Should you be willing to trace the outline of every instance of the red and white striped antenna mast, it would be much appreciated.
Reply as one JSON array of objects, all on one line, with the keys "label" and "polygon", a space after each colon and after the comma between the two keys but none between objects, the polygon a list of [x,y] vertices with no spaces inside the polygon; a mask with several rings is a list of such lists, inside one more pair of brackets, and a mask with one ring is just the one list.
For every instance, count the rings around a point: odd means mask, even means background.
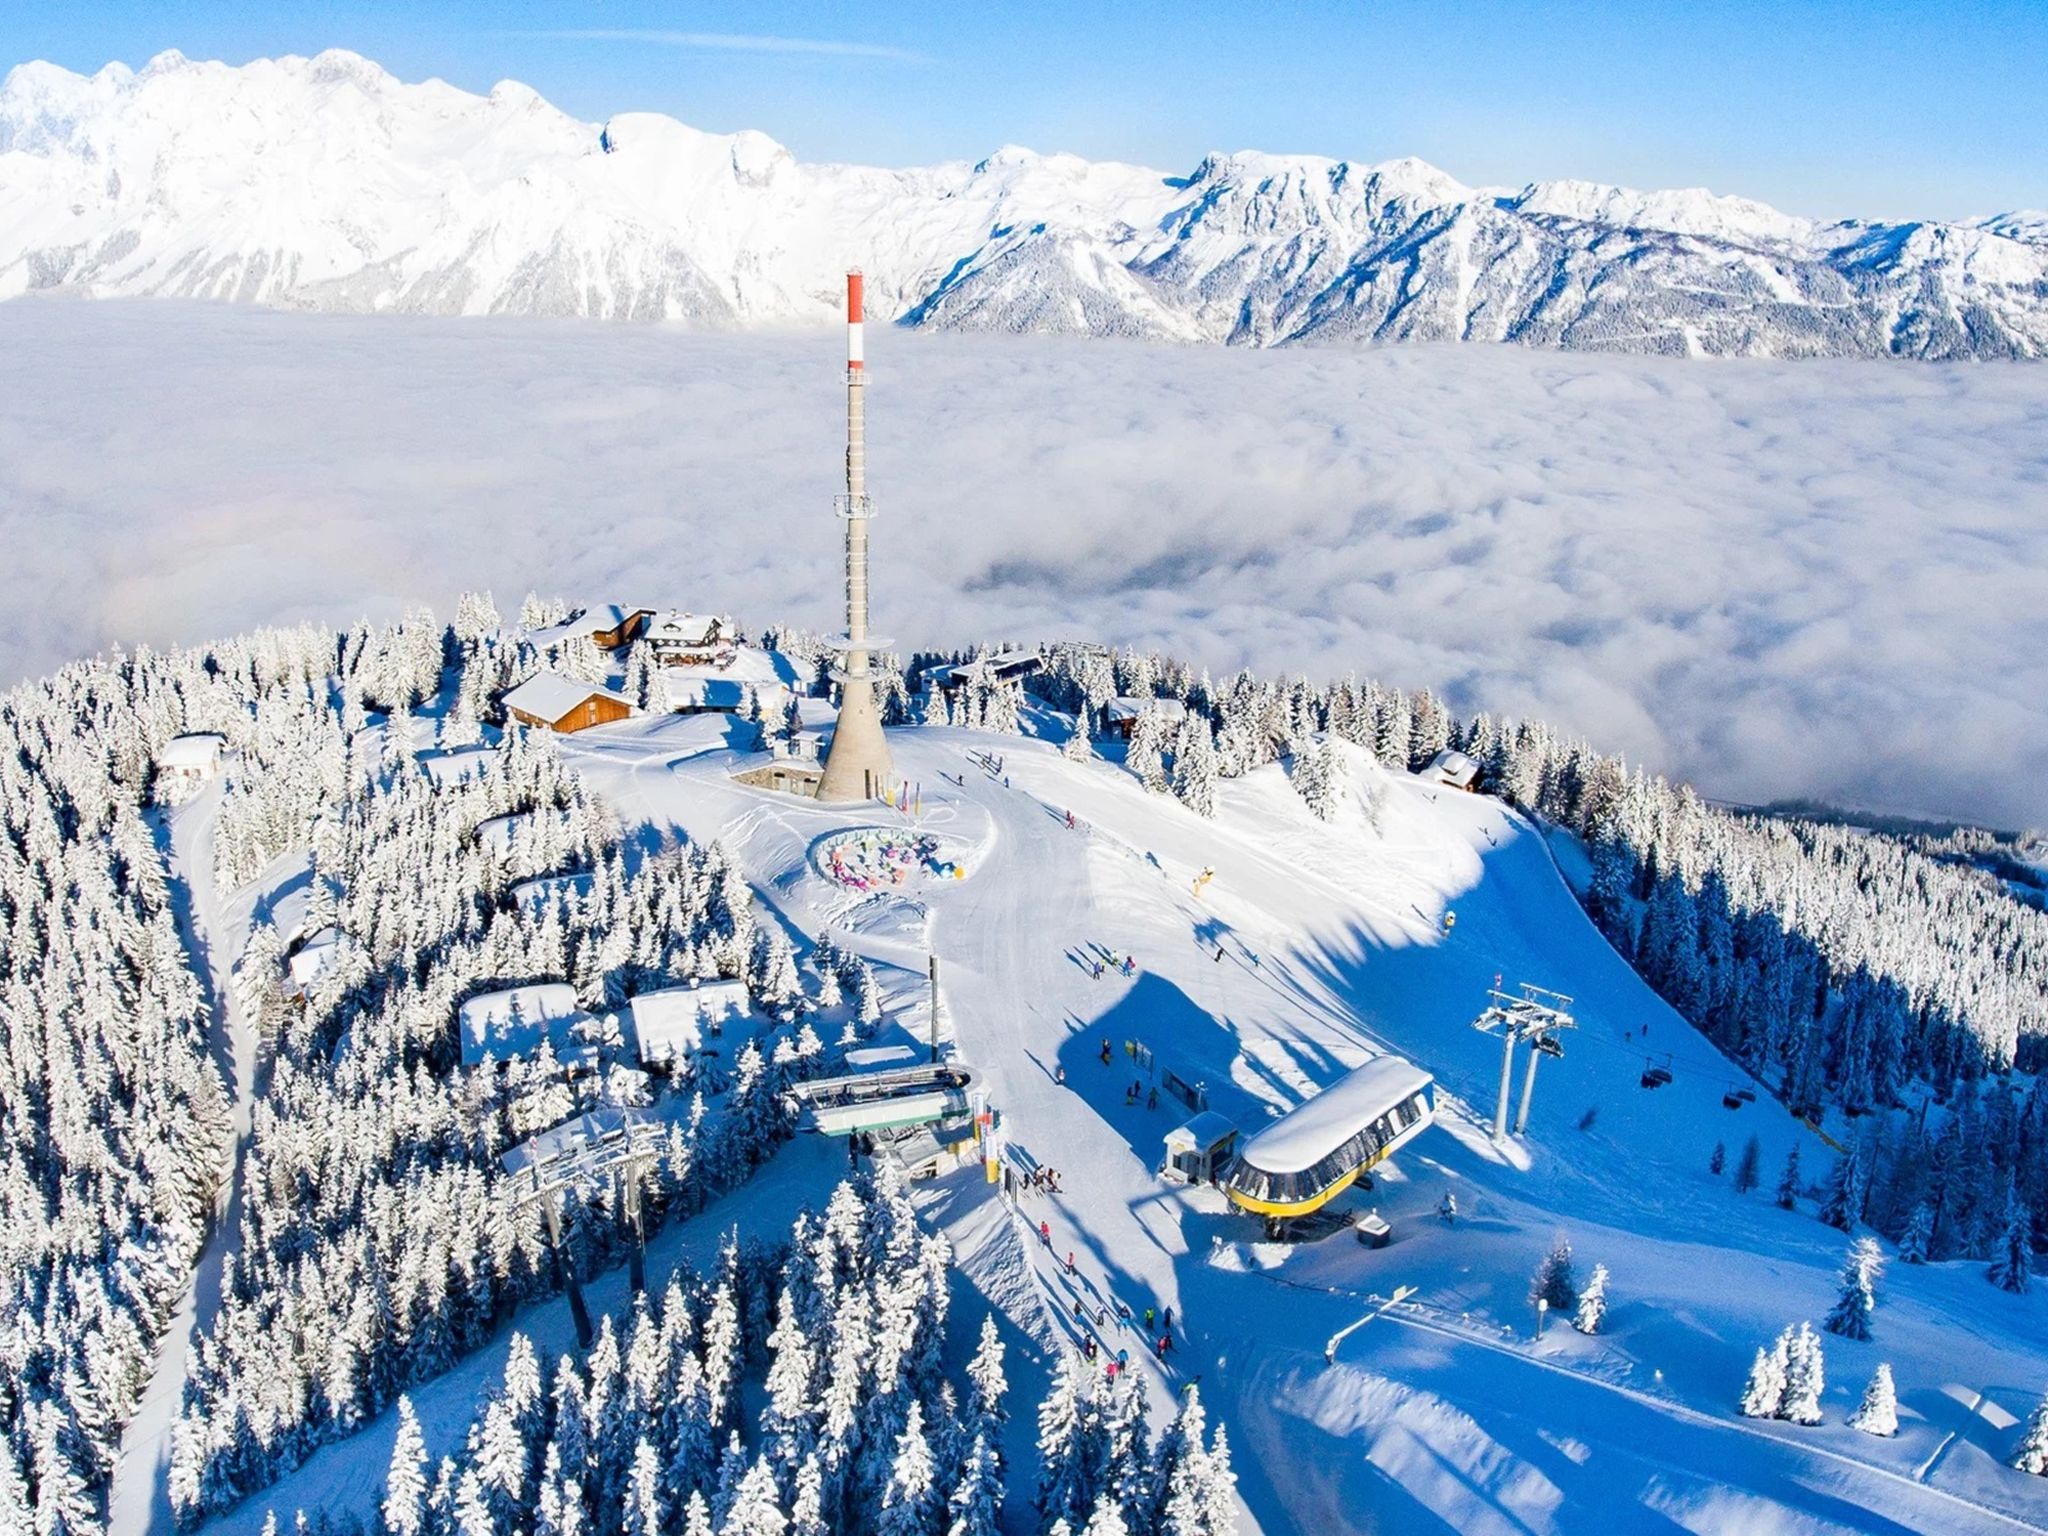
[{"label": "red and white striped antenna mast", "polygon": [[866,490],[865,444],[864,286],[862,273],[855,268],[847,273],[847,440],[845,452],[845,489],[834,501],[845,526],[847,631],[838,640],[845,659],[837,674],[841,684],[841,706],[817,794],[821,801],[847,802],[876,798],[893,777],[892,759],[882,730],[869,663],[871,650],[889,644],[870,635],[868,620],[868,525],[873,509]]}]

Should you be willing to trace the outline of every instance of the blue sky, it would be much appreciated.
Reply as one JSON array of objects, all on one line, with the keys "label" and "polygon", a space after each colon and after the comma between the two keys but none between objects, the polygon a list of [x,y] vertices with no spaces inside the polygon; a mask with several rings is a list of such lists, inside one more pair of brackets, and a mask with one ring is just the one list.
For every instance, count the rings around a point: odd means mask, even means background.
[{"label": "blue sky", "polygon": [[69,5],[0,0],[0,64],[40,57],[86,71],[116,57],[135,64],[165,47],[236,62],[268,54],[352,47],[407,79],[436,75],[473,90],[516,77],[582,118],[656,109],[709,129],[762,128],[806,158],[904,164],[979,156],[1006,142],[1183,170],[1212,147],[1304,151],[1369,161],[1414,153],[1480,185],[1572,176],[1643,186],[1704,185],[1818,216],[1947,217],[2048,205],[2048,0],[1936,3],[1584,0],[1542,6],[1485,0],[1184,0],[1171,4],[1038,0],[1034,3],[690,4],[672,0],[95,0]]}]

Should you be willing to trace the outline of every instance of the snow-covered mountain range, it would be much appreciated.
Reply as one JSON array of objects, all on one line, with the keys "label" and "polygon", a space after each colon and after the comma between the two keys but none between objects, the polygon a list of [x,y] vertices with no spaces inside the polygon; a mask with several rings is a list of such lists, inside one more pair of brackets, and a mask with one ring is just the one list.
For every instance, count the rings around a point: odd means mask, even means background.
[{"label": "snow-covered mountain range", "polygon": [[1008,147],[982,161],[903,170],[804,164],[762,133],[708,134],[653,113],[581,123],[514,82],[477,97],[438,81],[406,85],[358,55],[333,51],[232,67],[163,53],[138,72],[113,63],[88,78],[42,62],[19,65],[0,83],[0,298],[48,288],[109,296],[180,294],[321,310],[533,314],[733,326],[821,322],[835,314],[842,268],[864,266],[871,310],[916,327],[1130,336],[1257,345],[1299,341],[1499,340],[1585,350],[1787,356],[2038,357],[2048,354],[2048,214],[2012,213],[1961,223],[1816,222],[1701,190],[1644,192],[1570,181],[1476,190],[1413,158],[1366,166],[1305,156],[1214,154],[1183,176]]}]

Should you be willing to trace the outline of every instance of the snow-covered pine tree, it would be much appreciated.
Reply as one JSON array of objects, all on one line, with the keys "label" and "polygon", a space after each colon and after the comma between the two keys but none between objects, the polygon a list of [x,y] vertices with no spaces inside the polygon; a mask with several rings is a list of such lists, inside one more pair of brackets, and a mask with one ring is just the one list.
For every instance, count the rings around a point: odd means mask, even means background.
[{"label": "snow-covered pine tree", "polygon": [[1825,1363],[1820,1339],[1809,1323],[1802,1322],[1789,1341],[1784,1399],[1778,1417],[1803,1425],[1813,1425],[1822,1422],[1821,1398],[1825,1387]]},{"label": "snow-covered pine tree", "polygon": [[998,682],[990,687],[986,708],[982,723],[984,729],[1001,734],[1018,735],[1022,733],[1022,689],[1016,682]]},{"label": "snow-covered pine tree", "polygon": [[2009,1174],[2002,1222],[1986,1275],[1992,1283],[2011,1293],[2024,1294],[2030,1287],[2033,1258],[2031,1214],[2019,1195],[2015,1183]]},{"label": "snow-covered pine tree", "polygon": [[479,641],[495,633],[501,626],[500,616],[490,592],[472,592],[462,593],[458,600],[453,627],[457,640],[464,645],[472,647]]},{"label": "snow-covered pine tree", "polygon": [[1333,740],[1326,735],[1317,738],[1305,747],[1297,762],[1294,786],[1314,818],[1326,822],[1335,819],[1342,804],[1342,782],[1343,764]]},{"label": "snow-covered pine tree", "polygon": [[1105,1431],[1103,1438],[1105,1449],[1098,1478],[1098,1512],[1104,1501],[1115,1505],[1124,1528],[1136,1534],[1148,1531],[1153,1499],[1154,1472],[1145,1387],[1129,1372],[1098,1378],[1095,1409]]},{"label": "snow-covered pine tree", "polygon": [[381,1507],[384,1529],[392,1536],[420,1536],[427,1522],[426,1496],[427,1492],[426,1467],[427,1457],[421,1427],[409,1397],[401,1396],[399,1400],[399,1423],[387,1474],[385,1495]]},{"label": "snow-covered pine tree", "polygon": [[767,1341],[772,1361],[766,1377],[767,1403],[761,1415],[761,1427],[767,1439],[767,1454],[785,1488],[793,1488],[795,1472],[816,1449],[810,1409],[815,1363],[810,1343],[796,1317],[791,1292],[785,1288],[777,1308],[778,1320]]},{"label": "snow-covered pine tree", "polygon": [[927,680],[921,723],[926,726],[947,726],[953,723],[944,690],[938,686],[935,680]]},{"label": "snow-covered pine tree", "polygon": [[1788,1327],[1769,1349],[1758,1348],[1739,1405],[1740,1412],[1746,1417],[1770,1419],[1779,1417],[1786,1395],[1792,1333]]},{"label": "snow-covered pine tree", "polygon": [[671,1526],[662,1483],[660,1461],[652,1444],[643,1435],[635,1446],[627,1481],[620,1528],[621,1536],[665,1536]]},{"label": "snow-covered pine tree", "polygon": [[925,1432],[922,1403],[911,1399],[901,1434],[896,1438],[890,1472],[882,1491],[876,1528],[877,1536],[935,1536],[944,1506],[936,1482],[932,1452]]},{"label": "snow-covered pine tree", "polygon": [[2036,1476],[2048,1476],[2048,1395],[2044,1395],[2029,1416],[2010,1464],[2019,1471]]},{"label": "snow-covered pine tree", "polygon": [[1787,1210],[1795,1209],[1800,1185],[1800,1147],[1795,1141],[1789,1152],[1777,1186],[1775,1198],[1778,1206]]},{"label": "snow-covered pine tree", "polygon": [[1897,1434],[1898,1423],[1896,1392],[1892,1372],[1888,1363],[1881,1362],[1876,1368],[1857,1408],[1848,1420],[1850,1427],[1874,1436],[1888,1437]]},{"label": "snow-covered pine tree", "polygon": [[1048,1390],[1039,1407],[1037,1437],[1039,1467],[1034,1502],[1043,1529],[1062,1519],[1072,1528],[1083,1526],[1096,1498],[1087,1456],[1088,1436],[1083,1420],[1083,1390],[1078,1366],[1070,1359],[1063,1359],[1054,1370]]},{"label": "snow-covered pine tree", "polygon": [[1062,744],[1061,752],[1063,757],[1072,762],[1086,762],[1094,757],[1092,739],[1094,728],[1092,715],[1087,706],[1083,705],[1066,740]]},{"label": "snow-covered pine tree", "polygon": [[1572,1320],[1573,1326],[1581,1333],[1591,1335],[1599,1333],[1603,1325],[1607,1306],[1608,1271],[1603,1263],[1596,1263],[1586,1286],[1581,1290]]},{"label": "snow-covered pine tree", "polygon": [[1933,1208],[1925,1199],[1915,1203],[1897,1243],[1897,1258],[1900,1263],[1910,1265],[1924,1264],[1929,1259],[1933,1233],[1934,1217]]},{"label": "snow-covered pine tree", "polygon": [[1826,1331],[1858,1341],[1870,1339],[1876,1296],[1876,1283],[1882,1271],[1883,1258],[1875,1238],[1864,1236],[1852,1240],[1840,1272],[1841,1289],[1836,1302],[1822,1324]]},{"label": "snow-covered pine tree", "polygon": [[719,1536],[786,1536],[788,1520],[781,1506],[779,1490],[774,1474],[764,1458],[756,1458],[739,1481]]},{"label": "snow-covered pine tree", "polygon": [[1117,1501],[1110,1493],[1106,1492],[1099,1496],[1083,1531],[1083,1536],[1132,1536]]},{"label": "snow-covered pine tree", "polygon": [[973,1435],[948,1502],[947,1536],[999,1536],[1003,1488],[999,1454],[985,1431],[977,1430]]},{"label": "snow-covered pine tree", "polygon": [[756,929],[749,986],[755,1000],[771,1017],[781,1021],[789,1020],[803,1001],[803,992],[796,968],[793,948],[787,936],[779,926],[765,925]]},{"label": "snow-covered pine tree", "polygon": [[1205,1455],[1200,1480],[1202,1511],[1207,1536],[1233,1536],[1236,1529],[1236,1481],[1229,1445],[1226,1425],[1219,1423]]},{"label": "snow-covered pine tree", "polygon": [[1165,727],[1162,714],[1154,705],[1146,704],[1133,721],[1125,756],[1125,766],[1152,792],[1165,793],[1169,786],[1163,756],[1165,749]]},{"label": "snow-covered pine tree", "polygon": [[1207,717],[1191,711],[1182,722],[1175,750],[1173,783],[1174,793],[1181,803],[1200,816],[1213,820],[1218,808],[1218,774],[1213,731]]},{"label": "snow-covered pine tree", "polygon": [[1007,1383],[1004,1367],[1006,1348],[996,1324],[994,1313],[985,1314],[975,1353],[967,1369],[970,1392],[967,1408],[970,1432],[984,1433],[1000,1467],[1001,1431],[1008,1418],[1005,1402]]},{"label": "snow-covered pine tree", "polygon": [[[1153,1525],[1164,1535],[1169,1529],[1197,1530],[1201,1505],[1201,1463],[1206,1454],[1206,1417],[1197,1385],[1191,1382],[1182,1388],[1174,1417],[1159,1440],[1154,1460],[1153,1489]],[[1181,1510],[1177,1528],[1171,1514],[1177,1507]]]},{"label": "snow-covered pine tree", "polygon": [[[644,710],[666,709],[668,701],[665,692],[665,684],[654,662],[650,648],[646,643],[636,641],[630,645],[625,672],[623,692]],[[758,699],[753,689],[749,686],[746,702],[752,706],[753,718],[758,721],[759,712]]]},{"label": "snow-covered pine tree", "polygon": [[1745,1144],[1733,1181],[1737,1193],[1746,1194],[1757,1187],[1760,1181],[1760,1147],[1757,1137],[1751,1136]]},{"label": "snow-covered pine tree", "polygon": [[1574,1311],[1580,1297],[1573,1261],[1572,1247],[1568,1238],[1560,1234],[1532,1275],[1528,1296],[1531,1306],[1540,1301],[1547,1301],[1551,1309],[1562,1314]]},{"label": "snow-covered pine tree", "polygon": [[1717,1140],[1710,1155],[1709,1168],[1711,1175],[1718,1176],[1723,1173],[1726,1163],[1726,1151],[1724,1143]]},{"label": "snow-covered pine tree", "polygon": [[1821,1221],[1842,1231],[1851,1231],[1861,1219],[1864,1190],[1863,1167],[1859,1144],[1852,1143],[1846,1152],[1840,1155],[1832,1166],[1824,1189],[1818,1214]]},{"label": "snow-covered pine tree", "polygon": [[[824,1476],[819,1456],[813,1453],[806,1457],[797,1472],[791,1508],[788,1536],[833,1536],[832,1528],[826,1518]],[[995,1536],[993,1530],[979,1536]]]}]

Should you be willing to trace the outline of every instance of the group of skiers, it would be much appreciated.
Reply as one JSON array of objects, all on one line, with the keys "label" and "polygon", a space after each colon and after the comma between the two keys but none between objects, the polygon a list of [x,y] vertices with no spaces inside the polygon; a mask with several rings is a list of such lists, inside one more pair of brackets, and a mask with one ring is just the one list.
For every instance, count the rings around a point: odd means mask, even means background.
[{"label": "group of skiers", "polygon": [[[1127,979],[1135,974],[1135,961],[1133,956],[1126,954],[1119,959],[1114,952],[1110,952],[1107,961],[1107,969],[1120,972]],[[1105,961],[1098,957],[1092,963],[1092,974],[1095,979],[1101,979],[1105,973]]]},{"label": "group of skiers", "polygon": [[[1112,1320],[1107,1306],[1098,1306],[1091,1317],[1087,1302],[1077,1294],[1073,1302],[1073,1316],[1080,1327],[1087,1331],[1092,1320],[1094,1331],[1085,1332],[1080,1347],[1088,1362],[1095,1363],[1102,1347],[1098,1342],[1097,1333],[1107,1331]],[[1147,1305],[1142,1315],[1145,1336],[1151,1340],[1155,1358],[1165,1361],[1174,1348],[1174,1309],[1168,1305],[1163,1311]],[[1130,1305],[1120,1300],[1116,1306],[1116,1324],[1120,1329],[1135,1326],[1137,1320]],[[1107,1366],[1108,1374],[1113,1378],[1119,1371],[1128,1369],[1128,1351],[1121,1348]],[[1070,1249],[1065,1255],[1063,1269],[1069,1279],[1078,1278],[1077,1255]],[[1038,1230],[1041,1242],[1050,1252],[1053,1247],[1049,1221],[1041,1220]]]},{"label": "group of skiers", "polygon": [[[1031,1169],[1024,1177],[1025,1190],[1059,1195],[1062,1191],[1056,1169],[1049,1165],[1041,1164]],[[1042,1221],[1041,1234],[1049,1243],[1049,1229]]]}]

